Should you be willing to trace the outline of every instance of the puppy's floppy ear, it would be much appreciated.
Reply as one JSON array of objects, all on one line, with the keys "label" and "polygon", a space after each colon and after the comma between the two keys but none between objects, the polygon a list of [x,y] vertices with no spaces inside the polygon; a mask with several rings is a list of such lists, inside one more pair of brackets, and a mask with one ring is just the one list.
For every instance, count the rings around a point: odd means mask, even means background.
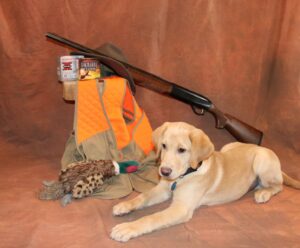
[{"label": "puppy's floppy ear", "polygon": [[170,123],[169,122],[165,122],[165,123],[153,131],[152,136],[152,140],[154,145],[156,149],[156,153],[158,156],[161,150],[161,141],[164,133],[168,127]]},{"label": "puppy's floppy ear", "polygon": [[191,151],[191,157],[190,161],[191,167],[195,169],[197,168],[199,163],[204,160],[210,157],[214,150],[215,149],[213,144],[209,138],[202,130],[199,129],[195,129],[191,131],[189,136],[192,144]]}]

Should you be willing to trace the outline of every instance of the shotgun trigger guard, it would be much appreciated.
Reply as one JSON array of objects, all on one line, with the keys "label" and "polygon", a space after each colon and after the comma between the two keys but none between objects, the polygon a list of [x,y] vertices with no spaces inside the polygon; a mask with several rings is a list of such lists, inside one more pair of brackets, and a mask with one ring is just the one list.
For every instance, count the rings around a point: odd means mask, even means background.
[{"label": "shotgun trigger guard", "polygon": [[204,108],[197,108],[196,106],[192,105],[191,106],[191,107],[193,111],[196,115],[204,115],[205,111]]}]

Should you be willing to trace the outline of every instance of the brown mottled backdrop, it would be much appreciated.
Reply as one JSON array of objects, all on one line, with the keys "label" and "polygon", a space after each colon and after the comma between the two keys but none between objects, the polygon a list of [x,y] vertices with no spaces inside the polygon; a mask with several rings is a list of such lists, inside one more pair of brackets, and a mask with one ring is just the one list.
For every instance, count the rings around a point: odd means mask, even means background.
[{"label": "brown mottled backdrop", "polygon": [[[120,218],[111,217],[111,206],[119,201],[107,201],[96,199],[88,199],[76,202],[62,209],[57,202],[39,202],[34,196],[43,179],[56,177],[65,142],[72,127],[74,105],[64,102],[62,98],[62,86],[57,82],[56,69],[57,57],[68,54],[69,50],[46,40],[44,36],[45,32],[54,32],[93,48],[109,41],[122,48],[132,64],[207,96],[221,109],[264,131],[265,135],[263,144],[275,150],[281,159],[283,169],[296,178],[300,179],[300,100],[300,1],[296,0],[185,0],[154,0],[150,1],[134,0],[57,0],[49,1],[27,0],[1,0],[0,5],[0,132],[0,247],[119,247],[124,246],[109,239],[109,231],[116,223],[131,220],[167,206],[159,206]],[[264,205],[255,205],[251,192],[239,201],[225,205],[199,209],[189,223],[141,237],[128,243],[129,247],[300,247],[300,192],[286,187],[283,192]],[[208,114],[202,117],[195,116],[189,106],[142,88],[137,88],[137,99],[148,115],[154,128],[166,121],[185,121],[193,124],[207,132],[218,148],[234,139],[226,131],[214,129],[214,118]]]}]

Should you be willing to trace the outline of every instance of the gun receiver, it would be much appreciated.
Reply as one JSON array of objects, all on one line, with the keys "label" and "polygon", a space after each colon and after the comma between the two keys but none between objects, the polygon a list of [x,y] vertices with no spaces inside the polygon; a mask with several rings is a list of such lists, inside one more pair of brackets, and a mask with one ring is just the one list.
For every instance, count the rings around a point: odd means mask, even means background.
[{"label": "gun receiver", "polygon": [[[263,134],[261,131],[247,124],[228,114],[226,114],[221,111],[206,97],[166,80],[146,71],[124,62],[119,61],[99,52],[67,39],[52,33],[46,33],[46,37],[61,44],[77,50],[78,51],[70,53],[74,55],[82,55],[98,59],[101,63],[115,71],[115,73],[127,79],[133,92],[135,92],[134,83],[140,86],[171,97],[186,103],[192,106],[193,110],[196,114],[202,114],[206,111],[211,113],[214,117],[216,121],[216,128],[221,129],[225,129],[240,142],[257,144],[260,145],[262,140]],[[201,109],[200,113],[195,110]]]}]

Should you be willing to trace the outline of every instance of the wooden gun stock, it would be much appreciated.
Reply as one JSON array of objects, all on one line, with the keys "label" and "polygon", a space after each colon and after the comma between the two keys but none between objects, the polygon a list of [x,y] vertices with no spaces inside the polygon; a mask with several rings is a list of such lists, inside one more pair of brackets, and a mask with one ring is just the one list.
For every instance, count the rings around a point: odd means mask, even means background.
[{"label": "wooden gun stock", "polygon": [[215,106],[208,98],[204,96],[189,90],[176,84],[161,78],[153,74],[138,68],[132,65],[112,58],[95,50],[89,48],[52,33],[47,33],[46,37],[59,43],[70,47],[79,51],[80,52],[72,52],[71,54],[97,58],[100,62],[113,70],[119,75],[126,78],[129,82],[132,90],[135,91],[134,82],[138,85],[171,97],[186,103],[192,106],[195,113],[196,113],[195,108],[201,108],[203,113],[205,109],[206,111],[212,113],[216,120],[216,128],[225,129],[240,142],[257,144],[260,145],[262,140],[263,134],[262,132],[232,116],[224,113],[215,107]]},{"label": "wooden gun stock", "polygon": [[216,128],[220,129],[224,128],[234,137],[240,142],[257,144],[260,145],[262,141],[263,135],[263,133],[255,128],[230,115],[229,114],[225,114],[218,109],[213,105],[210,108],[209,112],[212,113],[216,120]]}]

